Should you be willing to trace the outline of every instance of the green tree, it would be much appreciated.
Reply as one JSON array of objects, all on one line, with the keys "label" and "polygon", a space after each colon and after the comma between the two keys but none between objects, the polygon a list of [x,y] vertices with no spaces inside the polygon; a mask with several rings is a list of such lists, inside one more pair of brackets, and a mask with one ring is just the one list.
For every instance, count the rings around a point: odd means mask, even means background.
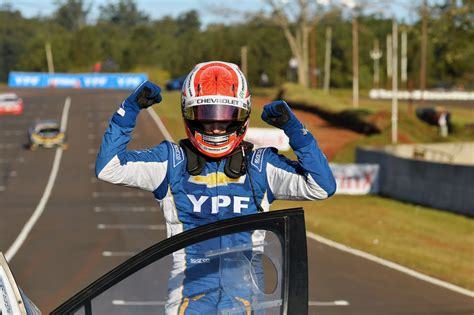
[{"label": "green tree", "polygon": [[114,3],[110,3],[104,6],[100,6],[100,13],[99,17],[100,21],[104,22],[118,25],[124,27],[132,27],[141,24],[149,22],[149,17],[144,13],[139,11],[136,4],[134,0],[119,0],[119,2],[115,4]]},{"label": "green tree", "polygon": [[456,85],[469,84],[473,87],[474,77],[474,64],[472,61],[472,57],[474,49],[474,1],[447,1],[444,4],[436,5],[432,8],[432,18],[429,27],[429,35],[431,52],[430,67],[430,84]]},{"label": "green tree", "polygon": [[45,45],[46,42],[50,42],[53,55],[55,71],[60,72],[67,72],[74,64],[74,60],[71,59],[69,55],[70,33],[57,24],[48,23],[43,25],[43,27],[36,30],[32,36],[26,41],[26,45],[24,51],[20,56],[19,60],[16,67],[17,70],[26,71],[47,72],[48,70],[46,58]]},{"label": "green tree", "polygon": [[104,59],[104,56],[101,45],[100,29],[93,26],[87,26],[74,33],[70,40],[69,49],[68,49],[70,58],[74,63],[73,67],[77,70],[84,71],[89,71],[95,63]]},{"label": "green tree", "polygon": [[83,0],[56,0],[55,3],[57,7],[56,11],[53,14],[53,21],[65,28],[67,30],[73,32],[79,30],[86,24],[86,20],[89,13],[91,9],[91,4],[86,7]]}]

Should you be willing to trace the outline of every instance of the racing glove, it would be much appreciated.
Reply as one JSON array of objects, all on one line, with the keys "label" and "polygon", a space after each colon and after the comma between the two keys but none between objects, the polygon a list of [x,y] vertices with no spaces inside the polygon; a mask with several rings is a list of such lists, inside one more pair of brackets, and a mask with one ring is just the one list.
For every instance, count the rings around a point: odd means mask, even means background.
[{"label": "racing glove", "polygon": [[162,99],[161,94],[161,88],[157,85],[149,81],[145,81],[139,85],[132,94],[129,95],[122,103],[120,107],[112,117],[112,121],[116,123],[122,127],[128,127],[132,128],[135,126],[136,118],[140,110],[147,108],[153,105],[153,104],[161,102]]},{"label": "racing glove", "polygon": [[312,142],[314,138],[304,126],[296,117],[286,102],[282,100],[279,100],[265,105],[261,116],[262,120],[275,127],[283,130],[290,140],[290,145],[294,150],[305,146]]}]

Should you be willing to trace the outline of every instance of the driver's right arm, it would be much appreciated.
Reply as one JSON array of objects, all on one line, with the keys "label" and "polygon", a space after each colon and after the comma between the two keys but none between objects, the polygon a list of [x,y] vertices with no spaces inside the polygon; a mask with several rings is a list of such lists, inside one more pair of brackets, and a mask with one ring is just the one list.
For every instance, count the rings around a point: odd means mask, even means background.
[{"label": "driver's right arm", "polygon": [[[111,183],[140,188],[149,191],[153,191],[159,187],[166,178],[169,152],[169,146],[164,142],[153,148],[144,150],[128,151],[126,149],[131,137],[132,132],[135,126],[137,116],[140,110],[160,101],[161,99],[159,87],[150,82],[144,82],[124,101],[119,109],[115,112],[110,121],[110,124],[103,137],[96,161],[96,176],[100,179]],[[144,96],[144,91],[146,91],[145,96],[150,101],[139,99]]]}]

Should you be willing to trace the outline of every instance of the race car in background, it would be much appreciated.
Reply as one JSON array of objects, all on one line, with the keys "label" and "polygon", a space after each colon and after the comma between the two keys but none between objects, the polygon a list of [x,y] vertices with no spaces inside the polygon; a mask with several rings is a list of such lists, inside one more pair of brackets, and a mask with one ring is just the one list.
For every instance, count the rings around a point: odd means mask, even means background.
[{"label": "race car in background", "polygon": [[0,115],[3,114],[9,114],[18,115],[22,113],[23,112],[23,108],[24,106],[23,101],[17,94],[13,93],[3,93],[1,94],[0,95]]},{"label": "race car in background", "polygon": [[48,148],[61,147],[65,150],[67,148],[66,137],[65,133],[60,129],[60,124],[55,120],[38,120],[29,128],[28,133],[28,142],[27,147],[32,150],[34,150],[40,147]]}]

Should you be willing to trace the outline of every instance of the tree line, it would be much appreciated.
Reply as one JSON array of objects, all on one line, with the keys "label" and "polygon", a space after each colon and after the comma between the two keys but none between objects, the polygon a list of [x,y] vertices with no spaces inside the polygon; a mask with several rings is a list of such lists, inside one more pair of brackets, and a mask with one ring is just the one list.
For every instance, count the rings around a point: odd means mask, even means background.
[{"label": "tree line", "polygon": [[[247,46],[248,76],[252,84],[260,83],[263,72],[269,77],[269,84],[277,85],[289,79],[291,72],[289,65],[292,54],[284,33],[274,21],[274,14],[249,14],[247,18],[232,24],[211,24],[203,26],[199,14],[192,10],[175,17],[168,16],[158,19],[151,19],[147,12],[140,11],[134,0],[121,0],[100,7],[98,17],[94,22],[88,22],[91,9],[84,0],[57,0],[55,12],[49,16],[26,18],[18,11],[7,5],[0,6],[0,82],[6,82],[9,71],[27,71],[48,72],[45,48],[45,43],[51,43],[55,72],[91,72],[95,63],[101,62],[103,72],[127,72],[139,69],[158,69],[174,77],[186,74],[196,63],[209,60],[224,60],[241,64],[241,46]],[[427,87],[456,87],[474,88],[474,64],[471,60],[474,46],[474,5],[472,1],[448,1],[443,4],[436,4],[428,8]],[[315,52],[312,57],[316,66],[321,86],[324,66],[326,27],[332,28],[331,87],[348,88],[352,83],[352,26],[351,17],[341,9],[335,8],[321,13],[315,28]],[[379,14],[358,14],[359,51],[359,81],[362,88],[373,88],[373,61],[370,56],[374,41],[378,40],[383,54],[380,60],[381,70],[380,82],[382,87],[390,85],[386,70],[386,36],[392,32],[392,20]],[[406,30],[408,37],[408,80],[415,89],[420,82],[421,14],[420,19],[411,23],[401,23],[399,29]],[[298,26],[290,23],[290,29]]]}]

